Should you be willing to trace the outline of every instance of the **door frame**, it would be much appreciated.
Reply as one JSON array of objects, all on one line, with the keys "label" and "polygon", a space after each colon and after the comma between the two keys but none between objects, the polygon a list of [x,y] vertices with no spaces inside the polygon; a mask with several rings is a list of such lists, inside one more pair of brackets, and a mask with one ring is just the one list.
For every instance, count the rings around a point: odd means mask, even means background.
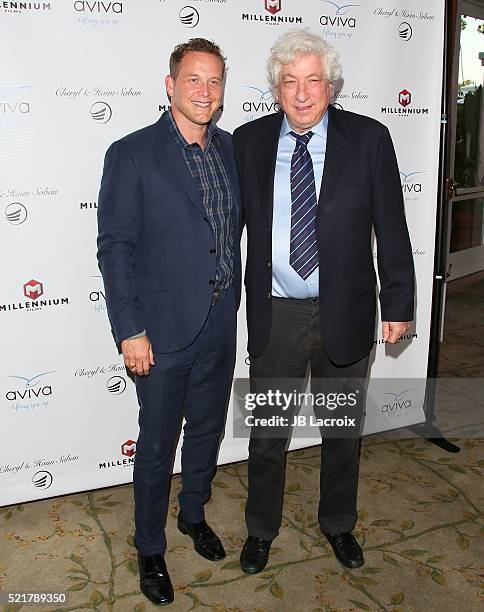
[{"label": "door frame", "polygon": [[460,29],[461,14],[468,14],[484,20],[484,0],[457,0],[455,16],[453,48],[449,55],[452,59],[452,64],[450,72],[451,77],[447,87],[450,94],[449,109],[449,126],[448,139],[446,144],[448,165],[447,169],[446,190],[446,221],[445,280],[448,282],[484,269],[484,243],[476,247],[450,253],[450,248],[452,224],[452,213],[453,205],[463,201],[480,197],[484,198],[484,186],[468,188],[458,188],[454,181],[455,146],[457,123],[457,114],[455,110],[455,103],[458,93],[458,83],[461,27]]}]

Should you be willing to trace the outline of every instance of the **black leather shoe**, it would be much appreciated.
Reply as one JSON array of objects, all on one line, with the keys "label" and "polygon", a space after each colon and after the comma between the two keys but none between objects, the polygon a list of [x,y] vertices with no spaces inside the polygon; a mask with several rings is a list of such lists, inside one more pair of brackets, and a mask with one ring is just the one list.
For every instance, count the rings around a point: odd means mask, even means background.
[{"label": "black leather shoe", "polygon": [[181,514],[178,515],[178,530],[182,533],[190,536],[194,542],[195,550],[203,557],[212,561],[217,561],[225,558],[226,554],[221,541],[204,519],[197,523],[191,523],[185,520]]},{"label": "black leather shoe", "polygon": [[333,534],[323,533],[331,545],[337,559],[345,566],[349,568],[356,568],[362,566],[364,563],[364,559],[362,549],[351,532],[342,532],[344,533]]},{"label": "black leather shoe", "polygon": [[253,574],[261,572],[265,567],[268,561],[270,548],[272,541],[268,541],[260,538],[254,537],[249,535],[245,543],[240,556],[240,562],[242,570],[246,573]]},{"label": "black leather shoe", "polygon": [[140,590],[152,603],[159,605],[171,604],[174,600],[174,593],[173,588],[166,566],[163,556],[159,554],[151,556],[143,556],[138,553],[138,561],[140,576]]}]

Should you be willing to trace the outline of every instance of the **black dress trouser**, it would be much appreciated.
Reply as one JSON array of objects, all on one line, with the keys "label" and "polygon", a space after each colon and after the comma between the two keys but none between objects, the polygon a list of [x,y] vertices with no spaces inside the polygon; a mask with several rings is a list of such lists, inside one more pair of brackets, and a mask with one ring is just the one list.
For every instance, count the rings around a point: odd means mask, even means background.
[{"label": "black dress trouser", "polygon": [[[294,389],[294,379],[299,379],[301,390],[308,370],[311,374],[311,392],[317,390],[318,378],[322,389],[326,389],[324,380],[333,385],[333,380],[346,381],[357,378],[360,383],[367,376],[369,356],[353,364],[341,367],[334,364],[328,358],[321,338],[318,299],[272,298],[272,325],[270,337],[261,355],[250,360],[250,376],[251,392],[261,392],[270,387]],[[322,531],[333,534],[353,530],[357,519],[356,507],[359,463],[360,431],[364,401],[364,390],[360,387],[358,405],[353,410],[352,416],[357,415],[358,429],[351,434],[344,430],[339,434],[334,428],[327,437],[322,430],[320,485],[320,499],[318,511],[318,519]],[[252,427],[249,448],[248,477],[249,488],[245,514],[248,532],[252,536],[270,540],[277,536],[282,520],[285,473],[285,452],[287,440],[291,433],[291,427],[278,428],[276,435],[273,428],[267,437],[263,428]],[[319,413],[328,415],[329,411],[324,408]],[[348,411],[338,409],[339,416]]]}]

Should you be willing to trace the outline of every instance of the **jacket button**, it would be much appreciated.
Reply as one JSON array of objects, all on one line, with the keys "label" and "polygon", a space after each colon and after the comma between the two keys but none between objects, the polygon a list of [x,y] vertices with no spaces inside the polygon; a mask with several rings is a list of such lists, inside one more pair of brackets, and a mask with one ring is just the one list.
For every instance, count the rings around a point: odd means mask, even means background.
[{"label": "jacket button", "polygon": [[268,268],[271,268],[272,267],[272,263],[273,262],[269,261],[267,263]]},{"label": "jacket button", "polygon": [[209,280],[209,285],[215,285],[215,280]]},{"label": "jacket button", "polygon": [[216,252],[216,250],[214,249],[210,249],[210,254],[215,254]]},{"label": "jacket button", "polygon": [[271,299],[272,295],[271,292],[268,292],[267,294],[267,298],[270,299]]}]

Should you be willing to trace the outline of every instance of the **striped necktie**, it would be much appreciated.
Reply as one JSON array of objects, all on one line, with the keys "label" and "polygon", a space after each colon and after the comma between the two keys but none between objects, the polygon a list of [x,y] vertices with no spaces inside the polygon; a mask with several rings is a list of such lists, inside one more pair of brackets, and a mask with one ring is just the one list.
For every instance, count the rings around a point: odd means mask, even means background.
[{"label": "striped necktie", "polygon": [[316,235],[316,215],[317,199],[312,159],[307,146],[314,132],[300,134],[290,131],[291,135],[296,139],[296,145],[292,156],[290,173],[291,193],[291,221],[290,244],[290,255],[289,262],[291,266],[305,281],[319,265]]}]

